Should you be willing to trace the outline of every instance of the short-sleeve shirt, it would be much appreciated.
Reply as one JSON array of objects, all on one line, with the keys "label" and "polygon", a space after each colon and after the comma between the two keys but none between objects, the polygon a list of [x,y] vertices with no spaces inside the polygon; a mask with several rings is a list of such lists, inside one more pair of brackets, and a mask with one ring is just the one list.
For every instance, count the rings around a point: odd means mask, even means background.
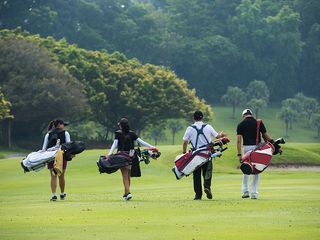
[{"label": "short-sleeve shirt", "polygon": [[135,132],[130,130],[128,133],[125,133],[120,130],[117,130],[115,133],[115,139],[119,140],[118,141],[118,151],[129,151],[132,149],[134,149],[134,140],[135,142],[138,138],[138,137]]},{"label": "short-sleeve shirt", "polygon": [[[248,117],[238,124],[237,129],[237,135],[242,135],[243,139],[243,145],[256,145],[257,124],[257,120],[255,118],[251,117]],[[260,128],[259,141],[260,144],[261,140],[261,132],[262,134],[266,133],[266,129],[265,126],[261,120]]]},{"label": "short-sleeve shirt", "polygon": [[198,139],[197,146],[195,146],[196,142],[197,135],[197,131],[191,126],[195,126],[197,129],[201,129],[201,127],[205,124],[201,121],[198,121],[193,124],[193,125],[188,127],[183,137],[183,140],[186,141],[190,141],[192,145],[194,148],[198,148],[207,144],[212,141],[212,138],[214,138],[219,135],[218,134],[214,128],[209,124],[208,124],[203,128],[203,132],[208,142],[207,142],[202,134],[199,135]]}]

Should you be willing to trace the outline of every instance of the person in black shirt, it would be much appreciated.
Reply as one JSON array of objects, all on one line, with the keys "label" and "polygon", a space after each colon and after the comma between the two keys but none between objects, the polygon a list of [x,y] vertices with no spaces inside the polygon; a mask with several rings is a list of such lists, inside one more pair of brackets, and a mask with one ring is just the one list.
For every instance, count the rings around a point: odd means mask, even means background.
[{"label": "person in black shirt", "polygon": [[[42,150],[46,150],[49,148],[56,146],[57,144],[60,145],[71,141],[70,136],[70,134],[66,131],[64,129],[65,126],[69,124],[65,123],[62,119],[57,119],[50,122],[48,127],[48,131],[45,137]],[[48,169],[50,170],[51,180],[51,184],[52,196],[50,200],[52,201],[56,201],[57,199],[56,193],[57,183],[57,176],[54,172],[53,170],[54,166],[54,161],[48,163]],[[65,173],[67,166],[67,162],[65,159],[63,162],[63,172],[59,177],[59,184],[61,192],[60,195],[60,199],[63,200],[66,198],[65,187]]]},{"label": "person in black shirt", "polygon": [[[266,128],[263,122],[260,123],[258,138],[257,137],[257,120],[253,116],[251,109],[245,109],[242,113],[243,121],[238,124],[237,129],[237,150],[238,154],[237,155],[240,161],[242,156],[242,149],[244,153],[245,153],[251,150],[254,150],[261,141],[261,134],[265,141],[269,141],[272,139],[267,132]],[[256,174],[257,175],[253,175],[252,184],[252,188],[251,199],[257,199],[258,195],[258,186],[260,175]],[[242,187],[242,191],[243,193],[242,198],[249,198],[249,192],[248,185],[249,175],[243,174]],[[243,149],[241,148],[243,144]]]},{"label": "person in black shirt", "polygon": [[[134,131],[131,131],[130,129],[128,120],[126,118],[122,118],[119,122],[118,124],[120,129],[115,132],[115,136],[114,141],[108,154],[107,157],[112,154],[117,147],[118,147],[118,152],[120,151],[124,151],[129,152],[129,155],[133,156],[134,152],[134,142],[136,141],[142,145],[147,147],[151,147],[154,148],[153,146],[139,138]],[[130,192],[130,182],[131,170],[131,166],[120,168],[122,175],[124,187],[124,192],[123,199],[125,200],[129,200],[132,198],[132,194]],[[138,161],[135,157],[132,161]],[[135,163],[138,164],[140,163]]]}]

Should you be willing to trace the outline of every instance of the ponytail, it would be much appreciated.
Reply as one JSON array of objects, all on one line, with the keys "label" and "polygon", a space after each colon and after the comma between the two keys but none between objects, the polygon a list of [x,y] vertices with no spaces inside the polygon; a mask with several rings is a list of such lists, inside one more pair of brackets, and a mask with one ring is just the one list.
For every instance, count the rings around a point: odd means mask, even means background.
[{"label": "ponytail", "polygon": [[49,126],[48,124],[47,130],[50,131],[54,128],[55,122],[55,120],[51,120],[53,121],[50,121]]}]

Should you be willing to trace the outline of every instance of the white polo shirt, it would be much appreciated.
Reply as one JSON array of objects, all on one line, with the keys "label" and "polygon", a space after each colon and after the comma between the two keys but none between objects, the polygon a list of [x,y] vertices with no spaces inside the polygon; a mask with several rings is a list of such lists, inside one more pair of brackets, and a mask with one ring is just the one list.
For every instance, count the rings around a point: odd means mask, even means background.
[{"label": "white polo shirt", "polygon": [[[207,144],[207,142],[202,134],[199,135],[198,139],[197,146],[195,146],[197,136],[197,132],[193,127],[189,126],[186,130],[186,131],[183,137],[183,141],[190,141],[195,148],[197,148]],[[208,124],[204,127],[203,132],[208,141],[211,142],[212,140],[212,138],[214,138],[219,135],[218,134],[214,128],[209,124]],[[191,126],[195,126],[195,127],[200,130],[204,124],[202,121],[197,121]]]}]

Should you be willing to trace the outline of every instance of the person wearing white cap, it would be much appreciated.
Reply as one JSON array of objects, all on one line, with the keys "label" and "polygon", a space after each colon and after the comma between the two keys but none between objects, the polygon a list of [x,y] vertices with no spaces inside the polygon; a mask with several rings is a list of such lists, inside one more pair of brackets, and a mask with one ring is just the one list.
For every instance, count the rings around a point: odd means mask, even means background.
[{"label": "person wearing white cap", "polygon": [[[270,135],[268,134],[265,126],[261,120],[259,120],[260,124],[257,124],[258,121],[254,118],[251,109],[245,109],[242,113],[243,121],[240,122],[237,127],[237,150],[238,154],[237,155],[240,161],[242,156],[242,151],[245,153],[251,150],[254,150],[261,141],[261,134],[265,141],[270,141],[271,139]],[[252,176],[252,184],[251,199],[258,199],[258,187],[260,175],[257,174]],[[249,175],[243,174],[242,185],[242,191],[243,193],[242,198],[250,198],[248,184],[249,179]]]}]

